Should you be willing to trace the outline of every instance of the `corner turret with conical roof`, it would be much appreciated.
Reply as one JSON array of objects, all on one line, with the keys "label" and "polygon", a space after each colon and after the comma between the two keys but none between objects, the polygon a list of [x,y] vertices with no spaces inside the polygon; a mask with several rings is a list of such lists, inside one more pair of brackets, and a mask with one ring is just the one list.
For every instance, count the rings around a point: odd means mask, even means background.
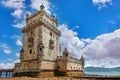
[{"label": "corner turret with conical roof", "polygon": [[63,53],[63,57],[68,57],[69,53],[67,50],[67,49],[66,47]]},{"label": "corner turret with conical roof", "polygon": [[40,5],[40,10],[44,10],[45,9],[45,5],[44,7],[43,2],[41,6]]},{"label": "corner turret with conical roof", "polygon": [[82,69],[84,69],[85,62],[84,64],[84,58],[82,54],[80,60],[80,61],[82,64]]}]

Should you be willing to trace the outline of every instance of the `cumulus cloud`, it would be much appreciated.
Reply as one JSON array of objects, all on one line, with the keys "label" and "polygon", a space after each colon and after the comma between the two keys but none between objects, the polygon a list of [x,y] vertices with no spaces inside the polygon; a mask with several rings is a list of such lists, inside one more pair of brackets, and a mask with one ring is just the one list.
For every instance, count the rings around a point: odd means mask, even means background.
[{"label": "cumulus cloud", "polygon": [[19,57],[20,57],[20,53],[16,53],[16,56]]},{"label": "cumulus cloud", "polygon": [[23,10],[19,9],[16,10],[12,13],[10,14],[16,17],[20,18],[22,13],[23,13]]},{"label": "cumulus cloud", "polygon": [[62,53],[65,47],[66,48],[69,50],[70,55],[78,58],[80,57],[81,50],[85,45],[83,41],[79,38],[77,36],[77,32],[75,32],[71,29],[68,29],[68,26],[64,24],[63,24],[59,26],[59,30],[61,31],[61,38],[60,38]]},{"label": "cumulus cloud", "polygon": [[[119,33],[120,35],[120,29],[116,30],[113,32],[105,34],[99,35],[101,36],[95,37],[97,38],[93,40],[91,44],[86,46],[83,50],[84,51],[84,55],[86,55],[88,60],[90,61],[87,61],[91,63],[93,60],[93,62],[96,61],[98,62],[98,65],[102,65],[100,66],[104,65],[104,67],[119,66],[120,66],[119,62],[118,62],[120,59],[120,50],[119,52],[120,48],[120,44],[119,41],[120,43],[120,38]],[[100,62],[101,64],[99,64]]]},{"label": "cumulus cloud", "polygon": [[17,40],[16,43],[17,44],[15,45],[22,46],[22,42],[19,40]]},{"label": "cumulus cloud", "polygon": [[5,54],[9,54],[13,51],[11,51],[9,46],[6,44],[1,44],[0,46],[3,50]]},{"label": "cumulus cloud", "polygon": [[60,40],[62,48],[62,52],[66,46],[66,48],[67,48],[71,56],[75,57],[79,59],[80,57],[80,55],[84,55],[86,61],[84,62],[86,63],[85,66],[107,67],[113,67],[120,66],[119,62],[120,60],[120,38],[119,33],[120,35],[120,29],[118,29],[110,33],[103,34],[98,36],[94,39],[92,40],[88,38],[89,39],[83,39],[82,37],[82,39],[77,36],[77,32],[73,31],[72,29],[68,29],[68,26],[64,24],[59,26],[59,30],[61,31],[61,36]]},{"label": "cumulus cloud", "polygon": [[22,37],[17,35],[15,35],[10,38],[16,39],[16,45],[18,46],[22,46]]},{"label": "cumulus cloud", "polygon": [[40,5],[43,3],[45,7],[45,9],[48,13],[52,13],[50,12],[52,4],[48,1],[50,0],[31,0],[31,6],[33,9],[40,10]]},{"label": "cumulus cloud", "polygon": [[15,10],[10,14],[17,18],[21,18],[21,16],[25,8],[25,2],[24,4],[25,0],[1,0],[1,4],[2,3],[4,7],[7,7]]},{"label": "cumulus cloud", "polygon": [[[25,8],[26,8],[25,1],[26,0],[1,0],[0,2],[3,6],[14,10],[14,11],[10,13],[10,14],[16,18],[16,20],[14,22],[12,26],[16,28],[19,28],[20,29],[24,27],[25,25],[25,13],[27,12],[31,14],[31,12],[30,11],[26,11]],[[50,4],[52,3],[49,2],[49,0],[31,0],[31,4],[30,5],[32,9],[39,10],[40,9],[40,5],[43,3],[45,7],[45,9],[48,13],[52,13],[49,11],[51,10],[51,6],[54,6]]]},{"label": "cumulus cloud", "polygon": [[21,21],[23,22],[19,22],[15,24],[13,24],[13,27],[21,29],[22,28],[25,26],[25,21]]},{"label": "cumulus cloud", "polygon": [[[120,35],[120,29],[116,30],[115,31],[110,33],[104,34],[97,36],[94,40],[81,38],[77,37],[78,33],[73,30],[80,27],[79,26],[75,26],[73,29],[69,29],[68,26],[68,25],[63,24],[59,26],[59,30],[61,31],[61,37],[60,39],[62,50],[63,53],[64,48],[67,48],[71,56],[75,57],[79,59],[82,54],[85,56],[86,62],[86,66],[94,66],[105,67],[109,67],[120,66],[119,62],[120,60],[120,51],[119,53],[120,47],[120,38],[119,33]],[[6,7],[8,7],[14,9],[14,10],[15,11],[10,14],[17,18],[22,18],[23,20],[22,22],[18,22],[18,23],[13,25],[14,27],[19,28],[23,28],[23,27],[25,24],[25,14],[24,17],[21,17],[21,16],[25,11],[25,3],[24,5],[25,0],[2,0],[1,3]],[[48,0],[46,0],[43,2],[41,1],[43,0],[31,0],[31,5],[32,9],[40,10],[39,9],[41,4],[44,3],[44,4],[46,8],[45,8],[48,13],[52,13],[50,12],[51,6],[50,8],[51,4]],[[108,3],[110,5],[112,5],[112,0],[92,0],[93,4],[98,6],[98,9],[100,9],[104,7],[107,7]],[[15,61],[14,63],[7,63],[9,64],[0,63],[0,68],[9,68],[9,67],[13,68],[14,64],[15,63],[19,61]],[[5,53],[9,54],[10,52],[11,54],[10,48],[6,45],[1,45],[0,47],[2,47]],[[14,36],[12,37],[16,39],[16,45],[20,46],[22,45],[21,38],[18,36]],[[16,56],[19,56],[19,53],[16,53]],[[114,22],[110,22],[113,23],[114,25]]]},{"label": "cumulus cloud", "polygon": [[11,38],[17,39],[21,39],[21,36],[15,35],[14,34]]},{"label": "cumulus cloud", "polygon": [[14,64],[13,63],[9,63],[5,64],[4,63],[0,63],[0,69],[13,69],[14,68]]},{"label": "cumulus cloud", "polygon": [[98,6],[98,10],[99,9],[106,7],[107,7],[108,3],[110,5],[112,5],[112,0],[92,0],[93,4]]},{"label": "cumulus cloud", "polygon": [[13,69],[16,62],[17,63],[21,61],[18,60],[16,60],[10,63],[0,63],[0,69]]},{"label": "cumulus cloud", "polygon": [[25,15],[26,9],[25,11],[26,5],[25,4],[25,0],[1,0],[0,3],[5,7],[9,8],[13,10],[14,11],[10,13],[14,18],[15,16],[15,18],[14,22],[12,26],[16,28],[23,28],[25,25],[25,17],[22,17]]},{"label": "cumulus cloud", "polygon": [[4,49],[4,53],[9,54],[11,53],[11,50],[7,49]]},{"label": "cumulus cloud", "polygon": [[10,61],[14,60],[11,58],[6,59],[9,61]]}]

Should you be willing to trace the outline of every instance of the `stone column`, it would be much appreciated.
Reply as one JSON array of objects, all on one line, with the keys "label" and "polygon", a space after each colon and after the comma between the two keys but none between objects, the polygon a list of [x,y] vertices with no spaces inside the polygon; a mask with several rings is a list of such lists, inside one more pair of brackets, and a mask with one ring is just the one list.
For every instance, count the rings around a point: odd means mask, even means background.
[{"label": "stone column", "polygon": [[10,73],[12,72],[9,72],[9,77],[10,79],[11,75]]},{"label": "stone column", "polygon": [[5,76],[7,79],[7,73],[6,71],[6,76]]},{"label": "stone column", "polygon": [[0,72],[0,79],[2,75],[2,72]]}]

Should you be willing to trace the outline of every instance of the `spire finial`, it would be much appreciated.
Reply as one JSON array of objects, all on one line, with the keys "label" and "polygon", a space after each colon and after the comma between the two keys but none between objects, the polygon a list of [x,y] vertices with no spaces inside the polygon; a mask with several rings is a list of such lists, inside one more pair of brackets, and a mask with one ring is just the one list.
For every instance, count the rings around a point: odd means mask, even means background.
[{"label": "spire finial", "polygon": [[43,2],[41,6],[40,5],[40,10],[44,10],[45,6],[44,7]]},{"label": "spire finial", "polygon": [[66,57],[69,55],[69,51],[68,53],[67,49],[66,47],[63,53],[63,56]]}]

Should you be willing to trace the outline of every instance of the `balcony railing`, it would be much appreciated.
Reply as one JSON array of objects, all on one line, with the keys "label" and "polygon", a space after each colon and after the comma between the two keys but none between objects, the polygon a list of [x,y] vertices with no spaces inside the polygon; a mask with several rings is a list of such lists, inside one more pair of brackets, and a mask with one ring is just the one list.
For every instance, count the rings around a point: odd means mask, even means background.
[{"label": "balcony railing", "polygon": [[36,20],[29,24],[28,23],[26,28],[25,26],[22,30],[24,30],[22,31],[26,30],[26,29],[31,27],[37,24],[41,23],[46,26],[47,26],[51,29],[60,34],[61,32],[55,27],[50,23],[44,19],[39,19],[37,20]]}]

